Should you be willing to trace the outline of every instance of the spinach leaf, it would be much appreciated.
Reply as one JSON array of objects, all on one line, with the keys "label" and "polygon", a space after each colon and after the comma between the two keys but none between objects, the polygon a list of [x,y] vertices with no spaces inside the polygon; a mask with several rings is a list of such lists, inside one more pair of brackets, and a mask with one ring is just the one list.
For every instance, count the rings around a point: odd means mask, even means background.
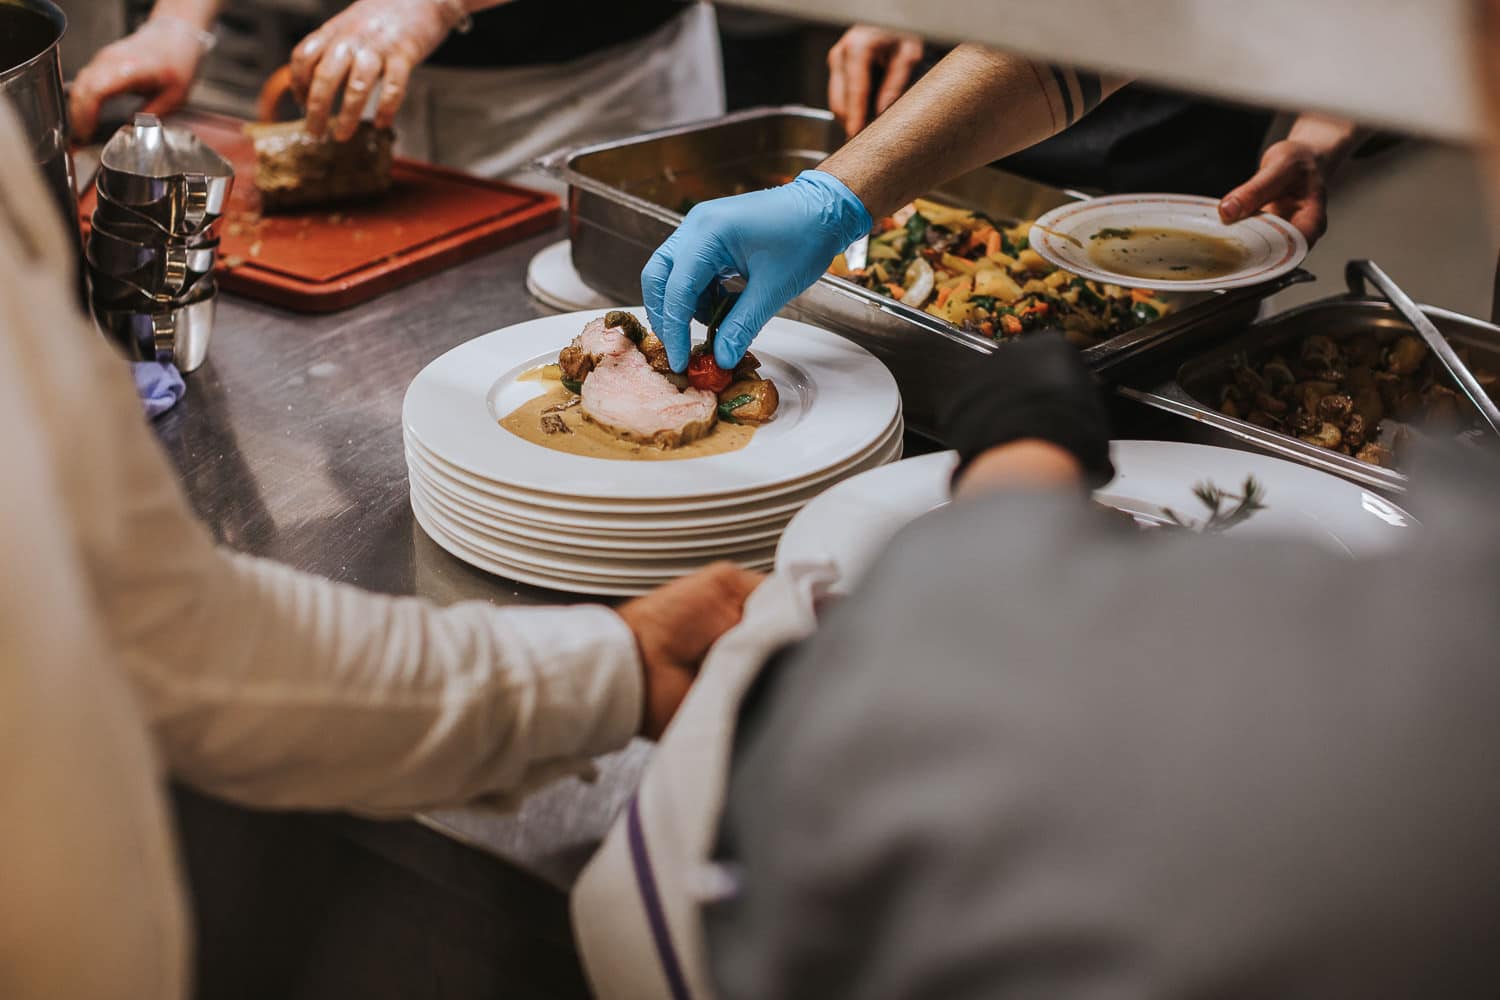
[{"label": "spinach leaf", "polygon": [[918,212],[914,212],[907,222],[905,227],[907,235],[907,245],[908,249],[914,249],[923,245],[929,223],[927,219]]}]

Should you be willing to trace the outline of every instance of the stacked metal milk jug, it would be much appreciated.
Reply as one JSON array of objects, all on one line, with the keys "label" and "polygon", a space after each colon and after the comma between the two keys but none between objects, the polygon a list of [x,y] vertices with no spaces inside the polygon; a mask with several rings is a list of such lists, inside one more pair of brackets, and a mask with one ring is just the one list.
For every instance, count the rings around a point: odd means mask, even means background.
[{"label": "stacked metal milk jug", "polygon": [[231,164],[189,132],[164,126],[155,115],[137,114],[133,124],[122,127],[103,148],[96,184],[96,203],[86,250],[92,312],[99,329],[138,360],[174,363],[183,372],[193,371],[205,361],[213,325],[216,289],[212,271],[219,241],[212,228],[222,215],[234,179]]}]

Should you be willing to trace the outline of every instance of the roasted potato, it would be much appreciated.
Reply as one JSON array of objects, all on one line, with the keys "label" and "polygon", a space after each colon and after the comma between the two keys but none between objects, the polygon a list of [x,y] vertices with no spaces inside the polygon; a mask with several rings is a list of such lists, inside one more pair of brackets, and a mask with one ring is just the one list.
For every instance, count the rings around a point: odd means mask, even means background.
[{"label": "roasted potato", "polygon": [[721,416],[743,423],[758,424],[769,421],[775,414],[779,405],[779,395],[774,382],[758,378],[743,378],[735,381],[719,395]]}]

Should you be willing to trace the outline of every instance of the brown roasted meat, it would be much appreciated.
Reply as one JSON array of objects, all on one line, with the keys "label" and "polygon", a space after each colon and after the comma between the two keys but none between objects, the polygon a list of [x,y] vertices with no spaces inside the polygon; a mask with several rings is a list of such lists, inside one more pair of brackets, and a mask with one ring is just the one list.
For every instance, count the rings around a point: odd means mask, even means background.
[{"label": "brown roasted meat", "polygon": [[300,121],[271,124],[252,124],[245,127],[255,150],[255,186],[260,192],[263,211],[271,213],[378,196],[392,187],[393,135],[390,129],[380,129],[362,122],[352,139],[345,142],[311,136]]},{"label": "brown roasted meat", "polygon": [[[1369,334],[1339,339],[1315,334],[1290,345],[1285,353],[1253,361],[1242,356],[1230,376],[1219,389],[1220,412],[1386,468],[1397,463],[1405,436],[1401,421],[1417,421],[1433,429],[1459,430],[1465,421],[1464,402],[1445,382],[1445,376],[1420,338],[1409,335],[1383,339]],[[1471,367],[1477,379],[1493,396],[1497,380],[1494,373]]]},{"label": "brown roasted meat", "polygon": [[624,316],[634,320],[628,313],[613,313],[590,322],[558,359],[565,372],[588,369],[580,381],[581,410],[588,419],[625,439],[666,448],[676,447],[694,441],[710,432],[717,421],[717,400],[713,394],[690,388],[683,389],[651,365],[640,347],[639,323],[632,326],[619,318]]}]

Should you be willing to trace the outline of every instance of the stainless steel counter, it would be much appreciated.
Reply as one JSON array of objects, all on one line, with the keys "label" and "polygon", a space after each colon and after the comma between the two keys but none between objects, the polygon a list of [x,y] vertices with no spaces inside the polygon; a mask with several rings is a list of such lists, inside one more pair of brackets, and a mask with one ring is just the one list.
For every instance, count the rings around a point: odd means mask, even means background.
[{"label": "stainless steel counter", "polygon": [[[400,423],[401,402],[408,383],[425,364],[450,348],[479,334],[548,313],[524,291],[525,266],[536,252],[562,235],[557,230],[477,259],[343,312],[318,316],[297,314],[227,295],[221,300],[208,362],[189,377],[185,399],[155,427],[180,471],[192,504],[220,541],[240,551],[265,556],[322,576],[388,594],[421,595],[443,604],[474,597],[500,604],[575,602],[581,598],[497,580],[459,562],[430,542],[416,525],[409,508]],[[648,750],[639,742],[602,762],[597,782],[563,781],[528,800],[517,815],[465,809],[422,818],[424,822],[560,886],[570,882],[634,786]]]}]

